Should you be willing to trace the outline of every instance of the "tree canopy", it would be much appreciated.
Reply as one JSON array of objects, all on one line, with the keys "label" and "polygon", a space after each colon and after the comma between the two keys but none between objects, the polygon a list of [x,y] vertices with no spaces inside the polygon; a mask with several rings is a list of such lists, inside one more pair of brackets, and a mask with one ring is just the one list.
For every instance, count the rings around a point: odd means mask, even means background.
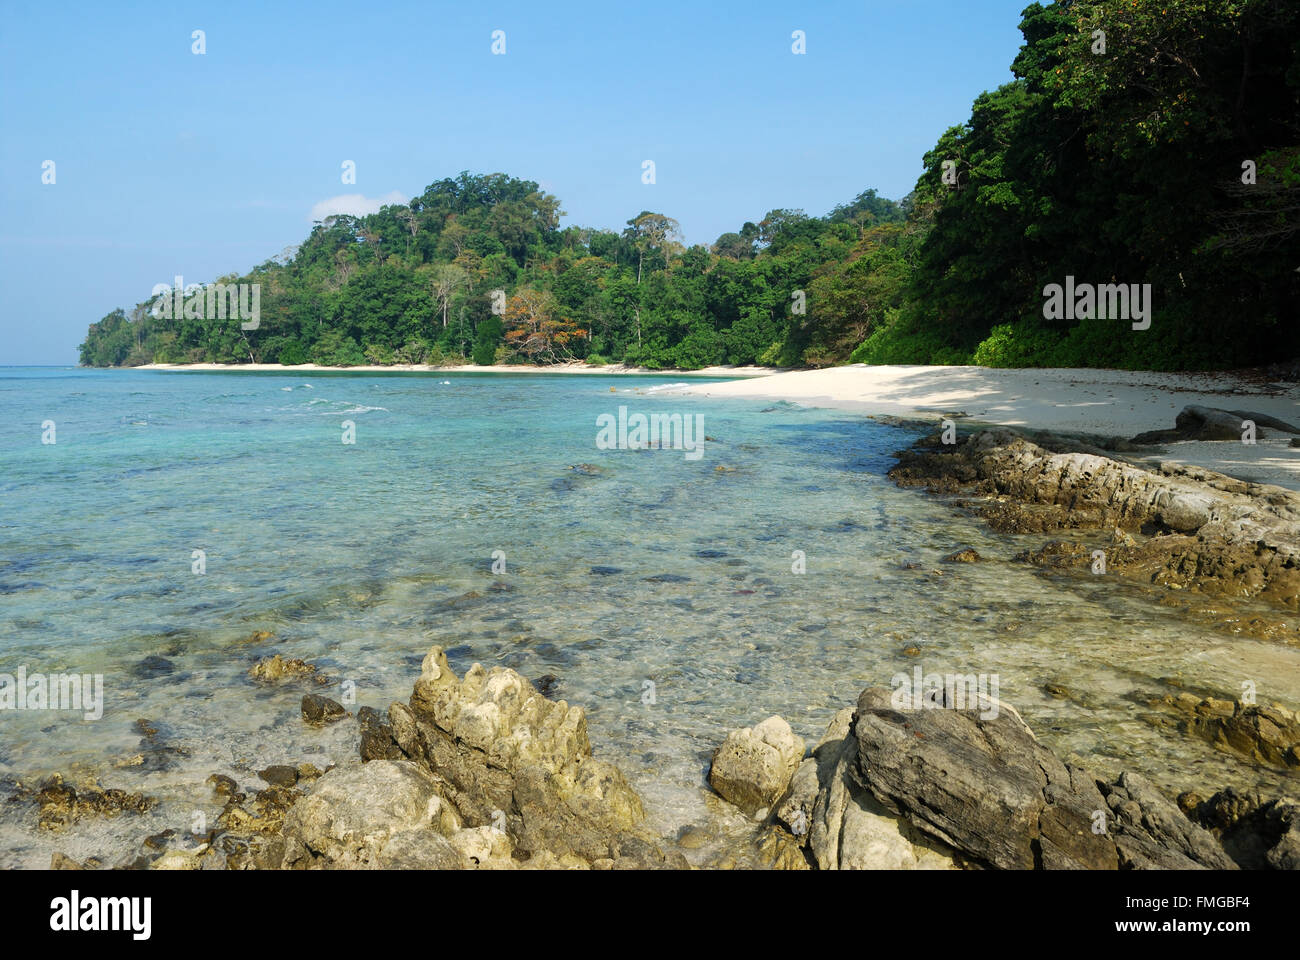
[{"label": "tree canopy", "polygon": [[[1240,365],[1300,355],[1300,6],[1292,0],[1059,0],[1026,8],[1011,82],[975,97],[968,120],[945,131],[922,159],[923,171],[912,193],[896,203],[868,188],[823,216],[778,207],[705,245],[683,246],[678,221],[664,212],[643,210],[618,231],[561,225],[560,201],[529,180],[464,172],[430,185],[420,196],[365,217],[335,216],[316,224],[302,244],[225,283],[261,284],[261,324],[251,331],[228,319],[157,318],[146,301],[93,323],[81,348],[81,363],[98,366],[166,362],[384,363],[618,361],[654,368],[696,368],[719,363],[821,366],[849,361],[1195,369]],[[1075,313],[1045,316],[1044,290],[1069,278],[1091,284],[1151,289],[1151,326],[1137,330],[1124,318],[1074,319]]]}]

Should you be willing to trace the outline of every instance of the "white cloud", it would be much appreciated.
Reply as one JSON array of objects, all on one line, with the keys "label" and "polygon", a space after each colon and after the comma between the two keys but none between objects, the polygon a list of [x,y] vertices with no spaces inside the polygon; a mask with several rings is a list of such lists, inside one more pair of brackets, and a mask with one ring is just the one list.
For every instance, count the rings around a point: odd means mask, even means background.
[{"label": "white cloud", "polygon": [[395,190],[378,198],[368,198],[361,194],[346,194],[325,199],[313,205],[308,220],[318,221],[330,216],[340,215],[363,216],[376,213],[385,205],[406,204],[409,198],[400,191]]}]

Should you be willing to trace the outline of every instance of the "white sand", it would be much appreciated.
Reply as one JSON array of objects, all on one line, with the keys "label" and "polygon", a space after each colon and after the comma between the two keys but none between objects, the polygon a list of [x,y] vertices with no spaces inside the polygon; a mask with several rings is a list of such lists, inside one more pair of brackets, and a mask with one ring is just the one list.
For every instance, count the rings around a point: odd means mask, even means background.
[{"label": "white sand", "polygon": [[[707,396],[786,400],[812,406],[849,410],[863,414],[939,420],[946,414],[963,413],[973,422],[1126,437],[1151,430],[1173,428],[1176,414],[1189,404],[1264,413],[1300,427],[1300,384],[1271,384],[1230,374],[1176,374],[1084,369],[996,369],[962,366],[852,366],[790,372],[748,380],[682,387],[680,392]],[[1254,445],[1235,442],[1179,442],[1157,449],[1148,459],[1200,465],[1239,478],[1300,489],[1300,448],[1289,448],[1290,434],[1260,429]]]},{"label": "white sand", "polygon": [[320,365],[311,363],[296,365],[236,363],[144,364],[131,369],[192,372],[217,371],[306,373],[317,372],[377,373],[397,372],[523,374],[574,374],[645,375],[679,377],[756,377],[777,373],[776,369],[756,366],[717,366],[688,371],[676,370],[657,370],[613,364],[593,366],[580,362],[545,366],[519,365],[484,366],[472,365],[433,366],[424,364],[364,365],[342,367]]}]

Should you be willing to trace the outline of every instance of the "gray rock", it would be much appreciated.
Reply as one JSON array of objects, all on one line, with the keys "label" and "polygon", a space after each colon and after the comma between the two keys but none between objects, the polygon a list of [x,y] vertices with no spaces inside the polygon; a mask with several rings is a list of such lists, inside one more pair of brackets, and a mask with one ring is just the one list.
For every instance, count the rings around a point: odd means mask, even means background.
[{"label": "gray rock", "polygon": [[809,840],[812,856],[819,869],[836,870],[859,869],[953,869],[956,865],[950,852],[921,836],[918,831],[886,810],[861,783],[857,774],[857,743],[851,732],[853,710],[847,707],[836,715],[811,759],[801,765],[796,778],[812,774],[818,780]]},{"label": "gray rock", "polygon": [[1185,817],[1175,804],[1134,774],[1124,774],[1115,785],[1099,785],[1086,771],[1066,765],[1039,743],[1014,709],[1002,703],[994,716],[982,702],[972,709],[957,709],[945,700],[938,709],[898,709],[888,688],[871,688],[860,696],[854,721],[859,777],[884,808],[972,860],[1000,869],[1112,869],[1119,867],[1235,868],[1211,835]]}]

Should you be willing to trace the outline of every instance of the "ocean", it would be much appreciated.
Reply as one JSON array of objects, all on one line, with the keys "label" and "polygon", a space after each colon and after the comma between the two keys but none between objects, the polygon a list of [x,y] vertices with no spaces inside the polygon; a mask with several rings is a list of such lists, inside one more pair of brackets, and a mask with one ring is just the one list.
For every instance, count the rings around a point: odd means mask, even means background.
[{"label": "ocean", "polygon": [[[730,730],[780,713],[810,745],[863,688],[915,672],[989,675],[1049,747],[1106,775],[1133,768],[1169,789],[1273,788],[1294,781],[1147,722],[1147,702],[1174,691],[1168,680],[1230,698],[1254,681],[1261,701],[1300,702],[1300,651],[1192,624],[1116,578],[1051,573],[1007,561],[1050,536],[1000,536],[950,502],[894,486],[884,473],[923,429],[785,403],[674,395],[671,376],[436,373],[106,371],[54,368],[0,368],[0,675],[101,677],[102,701],[95,710],[0,702],[0,780],[35,782],[50,773],[159,797],[151,813],[82,821],[54,835],[38,830],[32,804],[0,804],[0,866],[47,866],[53,849],[114,864],[128,858],[147,834],[215,818],[221,807],[206,778],[220,772],[253,787],[257,770],[276,763],[341,763],[356,757],[356,722],[309,728],[298,713],[304,691],[341,699],[350,711],[406,699],[430,645],[441,644],[458,674],[475,662],[512,667],[587,712],[594,753],[619,765],[645,799],[650,823],[668,837],[690,825],[720,838],[750,826],[708,795],[708,758]],[[600,442],[601,427],[639,414],[676,416],[703,429],[701,450]],[[273,653],[310,660],[329,683],[264,687],[247,677],[251,665]],[[944,565],[942,555],[973,545],[987,562]]]}]

